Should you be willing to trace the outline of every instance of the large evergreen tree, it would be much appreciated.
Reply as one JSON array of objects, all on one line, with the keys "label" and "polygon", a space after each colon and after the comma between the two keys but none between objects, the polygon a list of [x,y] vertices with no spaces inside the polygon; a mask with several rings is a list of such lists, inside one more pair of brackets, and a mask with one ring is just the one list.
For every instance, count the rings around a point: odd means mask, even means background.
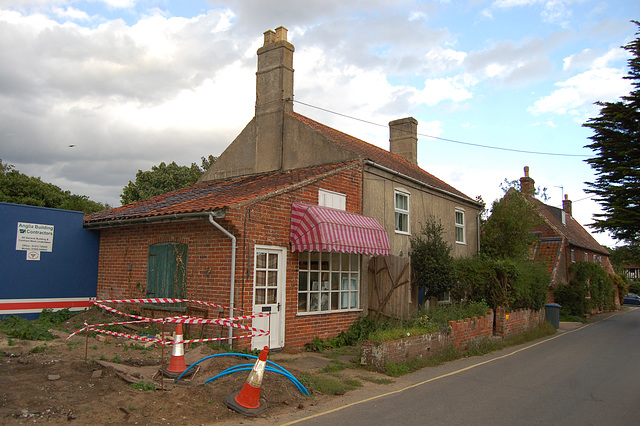
[{"label": "large evergreen tree", "polygon": [[[595,182],[585,182],[588,186],[586,192],[597,195],[595,199],[601,204],[604,212],[594,216],[593,226],[598,232],[609,231],[614,238],[633,244],[640,243],[640,36],[622,47],[633,55],[628,61],[629,73],[625,78],[631,80],[633,88],[629,95],[621,97],[621,102],[597,102],[601,108],[599,117],[589,119],[583,126],[593,129],[594,135],[589,138],[594,142],[586,146],[596,152],[594,157],[586,160],[596,172],[597,177]],[[633,21],[639,28],[640,22]],[[640,30],[635,34],[640,35]]]}]

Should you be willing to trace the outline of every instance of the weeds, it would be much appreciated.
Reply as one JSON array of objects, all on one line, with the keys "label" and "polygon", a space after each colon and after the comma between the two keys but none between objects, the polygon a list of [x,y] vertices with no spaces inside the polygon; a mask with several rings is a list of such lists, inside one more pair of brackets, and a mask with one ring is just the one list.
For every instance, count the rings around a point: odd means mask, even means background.
[{"label": "weeds", "polygon": [[347,392],[347,391],[355,389],[361,386],[361,383],[355,379],[342,379],[335,377],[330,377],[323,375],[303,375],[301,381],[304,385],[324,394],[331,395],[341,395]]},{"label": "weeds", "polygon": [[146,382],[143,380],[139,381],[141,382],[133,383],[129,384],[130,387],[134,389],[145,391],[153,391],[157,390],[157,389],[154,383],[150,382]]}]

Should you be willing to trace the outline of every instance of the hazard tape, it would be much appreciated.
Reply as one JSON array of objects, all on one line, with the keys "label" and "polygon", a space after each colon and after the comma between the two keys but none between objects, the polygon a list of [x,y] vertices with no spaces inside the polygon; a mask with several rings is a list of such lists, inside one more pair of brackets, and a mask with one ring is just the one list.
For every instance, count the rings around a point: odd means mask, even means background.
[{"label": "hazard tape", "polygon": [[84,327],[72,333],[66,338],[65,342],[75,335],[85,330],[120,337],[124,337],[136,340],[158,343],[163,346],[175,344],[174,342],[142,336],[116,332],[110,330],[106,330],[96,327],[102,327],[138,323],[156,322],[169,323],[194,324],[215,324],[252,332],[254,334],[215,338],[184,340],[180,343],[194,343],[245,338],[250,338],[270,335],[270,331],[267,331],[249,326],[234,323],[239,321],[270,316],[269,312],[261,313],[230,318],[224,318],[208,319],[184,315],[172,317],[156,318],[150,318],[123,312],[107,305],[104,303],[140,303],[144,304],[148,303],[152,304],[157,303],[180,303],[189,302],[218,308],[231,309],[222,305],[194,300],[186,299],[156,298],[150,299],[125,299],[91,300],[92,304],[105,310],[112,313],[136,319],[136,321],[130,321],[87,325],[86,322]]}]

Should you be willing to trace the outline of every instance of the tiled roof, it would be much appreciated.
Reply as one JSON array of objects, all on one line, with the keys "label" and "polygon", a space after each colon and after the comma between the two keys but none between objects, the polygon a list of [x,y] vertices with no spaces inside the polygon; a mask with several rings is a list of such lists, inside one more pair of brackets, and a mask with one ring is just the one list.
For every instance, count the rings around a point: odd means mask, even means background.
[{"label": "tiled roof", "polygon": [[202,212],[229,207],[261,197],[277,191],[282,190],[307,180],[321,177],[327,174],[357,163],[351,162],[325,165],[294,170],[273,172],[215,180],[196,184],[116,208],[95,213],[85,217],[84,222],[88,224],[97,224],[103,222],[117,221],[140,218],[188,213]]},{"label": "tiled roof", "polygon": [[529,198],[536,206],[538,211],[545,220],[556,232],[560,236],[565,236],[571,245],[599,253],[609,256],[608,250],[601,245],[570,215],[565,215],[565,224],[562,223],[562,209],[547,205],[534,198]]},{"label": "tiled roof", "polygon": [[546,239],[538,243],[534,260],[535,262],[544,264],[551,278],[551,282],[555,282],[558,268],[563,247],[562,246],[562,237],[557,239]]},{"label": "tiled roof", "polygon": [[290,115],[335,143],[342,148],[356,155],[360,158],[369,160],[377,164],[393,170],[431,186],[469,200],[476,202],[473,199],[419,167],[410,163],[400,156],[327,126],[313,120],[297,113],[288,113]]}]

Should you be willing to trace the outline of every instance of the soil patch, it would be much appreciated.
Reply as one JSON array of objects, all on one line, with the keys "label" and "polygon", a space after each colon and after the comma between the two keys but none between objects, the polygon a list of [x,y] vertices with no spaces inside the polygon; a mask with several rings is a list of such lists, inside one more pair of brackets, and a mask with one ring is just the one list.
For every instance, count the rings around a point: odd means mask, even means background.
[{"label": "soil patch", "polygon": [[[240,390],[246,381],[249,371],[244,371],[226,375],[208,383],[204,382],[228,368],[242,364],[254,365],[255,359],[233,356],[216,357],[201,362],[193,376],[176,384],[172,379],[162,379],[158,371],[162,365],[163,353],[161,346],[157,344],[145,347],[144,343],[120,337],[78,334],[65,343],[67,335],[83,326],[87,312],[74,317],[55,332],[59,337],[47,342],[27,341],[9,338],[0,333],[0,374],[4,380],[0,393],[0,423],[5,424],[38,422],[92,424],[208,424],[218,422],[242,422],[247,418],[227,408],[224,401],[227,396]],[[327,397],[319,394],[304,396],[289,379],[279,374],[266,371],[260,393],[262,403],[268,406],[262,418],[302,409]],[[207,356],[222,353],[208,346],[185,348],[185,362],[189,365]],[[91,310],[90,324],[122,321],[122,317],[112,317],[107,313]],[[281,365],[298,378],[306,374],[293,362]],[[164,348],[164,366],[168,365],[171,355],[171,346]]]}]

